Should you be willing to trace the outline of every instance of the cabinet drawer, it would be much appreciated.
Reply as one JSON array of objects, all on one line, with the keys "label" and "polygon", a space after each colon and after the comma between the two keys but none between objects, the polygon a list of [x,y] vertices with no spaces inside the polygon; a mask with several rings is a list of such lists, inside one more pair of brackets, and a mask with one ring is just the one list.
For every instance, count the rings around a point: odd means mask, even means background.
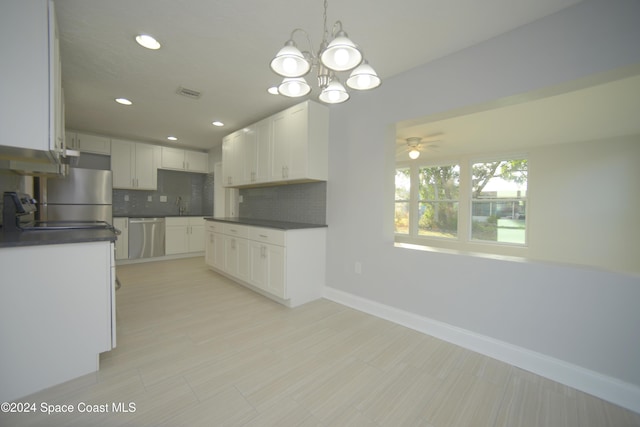
[{"label": "cabinet drawer", "polygon": [[285,246],[285,231],[274,229],[254,227],[251,227],[249,233],[249,239],[281,246]]},{"label": "cabinet drawer", "polygon": [[207,232],[208,231],[220,233],[223,233],[224,228],[224,224],[220,222],[208,221],[205,222]]},{"label": "cabinet drawer", "polygon": [[241,225],[232,224],[224,224],[224,234],[237,237],[247,238],[249,235],[249,227]]},{"label": "cabinet drawer", "polygon": [[166,216],[165,221],[166,226],[185,226],[189,225],[189,218],[187,217],[167,217]]}]

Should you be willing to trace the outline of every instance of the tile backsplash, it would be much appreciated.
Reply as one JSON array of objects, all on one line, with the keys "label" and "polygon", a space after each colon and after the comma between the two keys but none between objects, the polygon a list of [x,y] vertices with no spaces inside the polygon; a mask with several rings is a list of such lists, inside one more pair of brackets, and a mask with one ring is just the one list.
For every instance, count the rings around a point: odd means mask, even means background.
[{"label": "tile backsplash", "polygon": [[[138,215],[179,216],[178,197],[185,208],[185,215],[191,215],[212,216],[213,210],[213,174],[205,174],[163,170],[158,170],[158,187],[156,191],[113,189],[113,216],[134,216]],[[166,202],[160,202],[161,196],[166,198]]]},{"label": "tile backsplash", "polygon": [[314,182],[310,183],[281,185],[280,186],[240,189],[239,194],[243,200],[239,205],[239,217],[317,224],[326,224],[326,182]]}]

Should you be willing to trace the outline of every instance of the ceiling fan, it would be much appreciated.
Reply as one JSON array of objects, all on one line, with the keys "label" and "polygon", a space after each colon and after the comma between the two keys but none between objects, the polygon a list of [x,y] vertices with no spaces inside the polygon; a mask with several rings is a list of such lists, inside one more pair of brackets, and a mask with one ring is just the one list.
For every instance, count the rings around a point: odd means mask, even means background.
[{"label": "ceiling fan", "polygon": [[443,134],[436,134],[424,138],[418,137],[411,137],[397,140],[397,151],[396,153],[397,157],[404,157],[404,153],[408,153],[409,158],[413,160],[417,159],[424,150],[435,150],[440,147],[436,143],[441,141],[440,136]]}]

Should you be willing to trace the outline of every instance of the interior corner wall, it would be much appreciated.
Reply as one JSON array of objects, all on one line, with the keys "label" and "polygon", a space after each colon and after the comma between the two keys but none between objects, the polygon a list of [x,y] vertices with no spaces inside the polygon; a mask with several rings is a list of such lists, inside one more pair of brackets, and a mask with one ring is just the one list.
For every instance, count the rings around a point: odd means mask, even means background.
[{"label": "interior corner wall", "polygon": [[[514,96],[640,63],[640,29],[636,19],[640,14],[640,2],[633,0],[588,0],[498,37],[388,79],[375,91],[354,94],[349,102],[331,107],[328,197],[327,290],[406,313],[517,348],[602,377],[615,387],[619,383],[632,392],[616,402],[640,412],[639,403],[627,402],[640,391],[640,347],[637,342],[640,319],[640,280],[638,276],[564,264],[537,262],[514,262],[460,255],[399,249],[393,247],[393,229],[394,123]],[[614,392],[599,390],[593,384],[583,387],[596,395],[615,400]],[[356,273],[355,262],[360,266],[360,273]]]}]

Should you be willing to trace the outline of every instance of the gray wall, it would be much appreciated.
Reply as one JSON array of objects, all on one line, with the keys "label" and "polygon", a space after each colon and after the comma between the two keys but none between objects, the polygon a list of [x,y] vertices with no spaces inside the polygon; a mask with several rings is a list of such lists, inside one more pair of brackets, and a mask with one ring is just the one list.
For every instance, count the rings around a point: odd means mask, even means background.
[{"label": "gray wall", "polygon": [[[636,23],[640,12],[640,2],[633,0],[589,0],[494,39],[388,79],[375,92],[355,94],[349,102],[331,108],[328,197],[327,294],[339,299],[412,322],[422,322],[459,343],[596,394],[640,411],[640,348],[638,344],[640,287],[639,276],[565,264],[502,260],[452,253],[411,250],[394,247],[393,225],[394,123],[513,96],[640,63],[640,26]],[[613,251],[624,242],[609,242]],[[361,265],[361,274],[356,273],[355,264]],[[632,191],[640,191],[637,180]]]}]

